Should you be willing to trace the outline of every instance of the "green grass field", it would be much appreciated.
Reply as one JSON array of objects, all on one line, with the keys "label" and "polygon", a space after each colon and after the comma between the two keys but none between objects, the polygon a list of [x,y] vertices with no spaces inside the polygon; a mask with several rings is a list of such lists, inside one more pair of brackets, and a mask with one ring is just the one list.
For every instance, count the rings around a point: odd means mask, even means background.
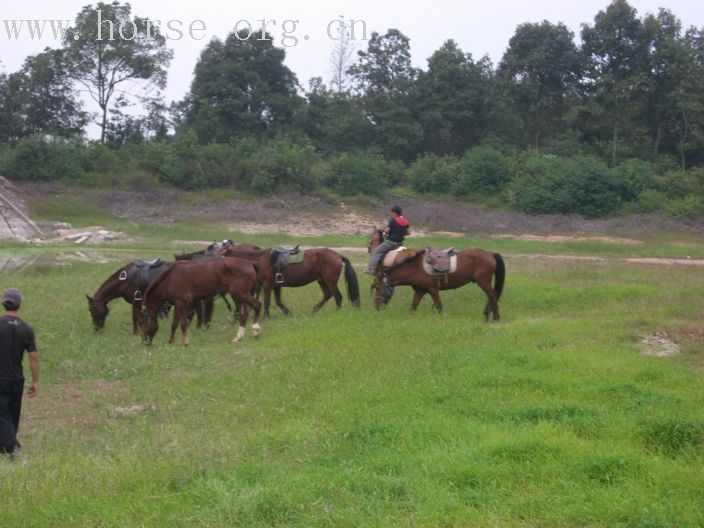
[{"label": "green grass field", "polygon": [[[704,525],[704,335],[702,331],[704,276],[701,268],[632,265],[621,260],[628,256],[703,256],[704,248],[690,236],[684,249],[679,238],[667,233],[643,246],[624,247],[592,242],[561,245],[490,239],[451,240],[458,248],[477,244],[506,253],[507,277],[500,324],[485,324],[481,317],[485,297],[474,285],[442,294],[446,312],[433,313],[429,297],[411,314],[409,291],[399,287],[389,307],[376,313],[367,292],[370,279],[359,273],[364,298],[361,310],[330,305],[314,316],[310,310],[320,297],[318,286],[284,290],[284,299],[295,314],[287,318],[274,308],[260,339],[231,344],[235,331],[221,302],[216,303],[215,323],[208,331],[191,329],[191,347],[167,346],[164,322],[152,347],[144,347],[132,332],[128,305],[115,301],[104,332],[93,332],[85,300],[119,264],[76,263],[60,267],[41,262],[20,272],[3,271],[1,287],[18,286],[26,294],[25,318],[36,327],[43,369],[39,397],[25,403],[21,435],[24,453],[14,465],[0,460],[0,527],[193,526],[700,526]],[[156,246],[165,257],[187,226],[172,228],[140,228],[145,240],[135,249],[113,250],[128,259]],[[641,336],[664,331],[681,346],[681,354],[666,359],[642,355]],[[598,262],[536,258],[524,255],[546,252],[601,256]],[[364,239],[331,237],[307,242],[362,246]],[[203,229],[189,239],[215,238],[215,228]],[[23,256],[31,250],[15,247],[4,251]],[[348,254],[361,267],[365,254]],[[140,413],[121,412],[131,406],[143,406]]]}]

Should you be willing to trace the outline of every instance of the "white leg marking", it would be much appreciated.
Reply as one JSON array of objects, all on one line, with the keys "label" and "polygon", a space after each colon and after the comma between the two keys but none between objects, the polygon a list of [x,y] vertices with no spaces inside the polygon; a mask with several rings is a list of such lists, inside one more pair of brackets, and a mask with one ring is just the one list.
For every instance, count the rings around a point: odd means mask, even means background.
[{"label": "white leg marking", "polygon": [[245,336],[245,327],[243,326],[239,326],[236,336],[233,340],[233,342],[238,342],[242,340]]},{"label": "white leg marking", "polygon": [[252,329],[254,337],[259,337],[261,334],[261,326],[259,323],[255,323],[252,325]]}]

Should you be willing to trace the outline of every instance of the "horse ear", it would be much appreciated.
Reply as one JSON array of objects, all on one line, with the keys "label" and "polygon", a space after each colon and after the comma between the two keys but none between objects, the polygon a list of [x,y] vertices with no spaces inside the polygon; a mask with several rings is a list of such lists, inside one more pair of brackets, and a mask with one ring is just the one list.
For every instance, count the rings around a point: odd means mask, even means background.
[{"label": "horse ear", "polygon": [[449,253],[454,253],[455,249],[454,247],[450,247],[448,250]]}]

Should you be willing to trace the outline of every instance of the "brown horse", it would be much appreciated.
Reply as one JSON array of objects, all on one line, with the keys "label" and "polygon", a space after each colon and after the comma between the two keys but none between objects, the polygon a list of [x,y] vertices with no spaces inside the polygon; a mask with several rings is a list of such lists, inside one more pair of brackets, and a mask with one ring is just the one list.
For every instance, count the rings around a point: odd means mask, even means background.
[{"label": "brown horse", "polygon": [[[423,264],[426,250],[418,249],[410,249],[399,252],[395,262],[376,277],[374,284],[376,290],[375,305],[378,309],[380,304],[388,302],[395,286],[402,285],[409,285],[415,290],[411,308],[415,310],[426,293],[430,294],[438,311],[442,311],[442,304],[439,294],[440,290],[455,289],[474,281],[486,293],[488,300],[484,312],[485,319],[488,320],[489,314],[493,313],[493,320],[500,320],[498,303],[505,282],[505,264],[501,255],[480,249],[465,250],[457,252],[457,270],[451,273],[431,274],[426,271]],[[374,251],[382,239],[381,232],[376,230],[369,245],[370,252]],[[494,276],[494,287],[490,284]]]},{"label": "brown horse", "polygon": [[[246,243],[236,244],[231,240],[227,239],[220,242],[215,241],[202,250],[186,253],[174,254],[175,261],[195,261],[210,258],[219,258],[222,249],[228,247],[241,250],[261,250],[259,246]],[[207,328],[212,320],[214,309],[214,298],[202,300],[196,307],[195,312],[197,319],[197,328],[204,326]],[[224,302],[228,310],[232,313],[232,308],[225,294],[220,296]],[[259,293],[259,287],[255,286],[254,294],[258,297]]]},{"label": "brown horse", "polygon": [[322,300],[314,306],[314,311],[320,310],[329,299],[334,297],[337,307],[341,307],[343,297],[338,287],[338,282],[343,269],[347,285],[348,297],[353,306],[359,306],[360,302],[357,276],[349,260],[340,254],[328,248],[319,248],[304,250],[303,255],[303,261],[298,263],[290,263],[282,274],[283,282],[277,282],[277,271],[272,260],[272,249],[257,251],[241,251],[231,248],[223,249],[223,255],[247,259],[256,264],[258,271],[258,280],[262,287],[264,294],[264,312],[266,319],[270,315],[269,310],[272,289],[274,291],[276,305],[287,315],[291,311],[281,302],[281,287],[301,287],[317,280],[323,294]]},{"label": "brown horse", "polygon": [[141,277],[133,277],[132,272],[135,265],[134,261],[119,269],[108,277],[98,289],[92,297],[87,295],[88,305],[95,331],[104,329],[105,321],[109,313],[109,304],[113,299],[122,298],[132,306],[133,333],[138,334],[138,325],[142,308],[142,301],[143,295],[148,286],[148,281],[155,278],[168,268],[169,264],[165,262],[150,268],[148,273]]},{"label": "brown horse", "polygon": [[240,307],[239,328],[234,342],[244,339],[248,313],[247,306],[251,307],[255,313],[252,329],[255,337],[260,336],[261,330],[259,321],[261,304],[251,295],[251,290],[256,282],[257,273],[255,267],[249,262],[238,258],[229,259],[219,258],[202,260],[194,262],[182,261],[175,263],[151,284],[145,295],[145,310],[139,325],[145,343],[151,344],[158,329],[157,314],[160,306],[165,302],[173,304],[175,308],[169,343],[173,343],[176,329],[180,324],[182,332],[182,341],[185,346],[189,343],[188,328],[193,310],[204,299],[228,292]]}]

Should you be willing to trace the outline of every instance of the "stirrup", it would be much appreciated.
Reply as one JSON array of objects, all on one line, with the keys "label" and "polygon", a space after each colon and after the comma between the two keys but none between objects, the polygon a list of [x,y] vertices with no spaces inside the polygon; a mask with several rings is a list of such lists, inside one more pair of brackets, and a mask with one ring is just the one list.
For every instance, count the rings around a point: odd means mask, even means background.
[{"label": "stirrup", "polygon": [[282,273],[279,272],[275,274],[275,284],[283,284],[285,281],[284,277]]},{"label": "stirrup", "polygon": [[133,298],[136,301],[142,301],[143,299],[142,292],[139,290],[135,290],[135,292]]},{"label": "stirrup", "polygon": [[127,273],[126,269],[123,269],[120,273],[119,277],[117,278],[121,281],[127,280],[126,279],[127,277]]}]

